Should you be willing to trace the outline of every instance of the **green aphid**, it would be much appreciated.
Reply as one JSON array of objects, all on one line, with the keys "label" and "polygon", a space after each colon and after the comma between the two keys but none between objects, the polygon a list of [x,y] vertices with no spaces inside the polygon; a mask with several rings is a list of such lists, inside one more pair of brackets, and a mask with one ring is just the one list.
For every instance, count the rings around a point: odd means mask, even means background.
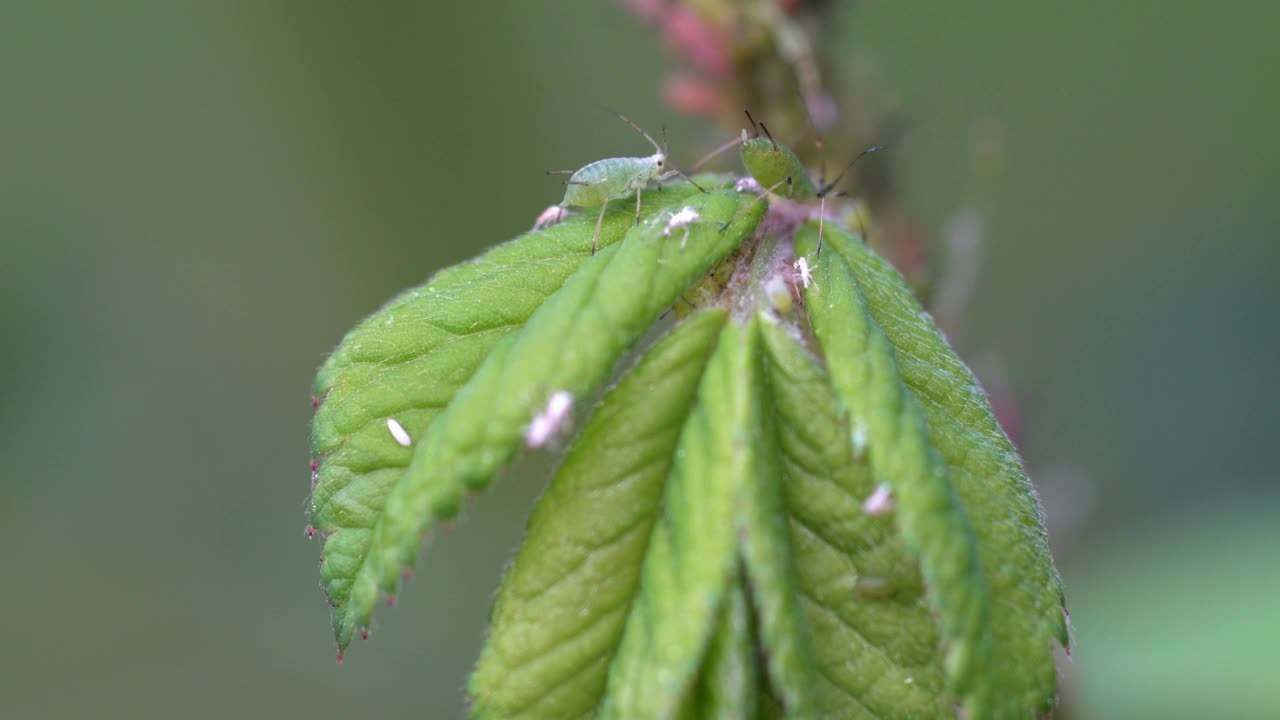
[{"label": "green aphid", "polygon": [[[826,194],[812,180],[802,162],[790,148],[775,141],[763,123],[758,126],[748,111],[744,111],[752,125],[753,134],[749,134],[746,129],[742,129],[740,155],[744,166],[748,173],[764,188],[776,188],[773,192],[781,197],[801,201],[815,200]],[[766,135],[761,138],[760,127]]]},{"label": "green aphid", "polygon": [[633,193],[636,197],[636,224],[640,223],[642,190],[652,181],[660,182],[679,174],[700,190],[705,191],[671,164],[667,159],[667,140],[664,126],[661,146],[640,127],[619,113],[613,113],[628,124],[652,144],[656,152],[652,156],[611,158],[595,161],[575,171],[548,171],[548,174],[570,174],[564,198],[560,204],[547,209],[539,218],[535,228],[561,219],[567,207],[589,208],[599,206],[600,210],[592,242],[592,255],[596,252],[604,214],[610,201],[627,197]]},{"label": "green aphid", "polygon": [[844,174],[864,155],[884,149],[878,146],[866,149],[857,155],[832,182],[820,185],[813,181],[803,163],[789,147],[775,140],[764,123],[757,123],[748,110],[743,110],[752,126],[752,132],[742,129],[740,155],[744,167],[754,180],[764,189],[757,201],[770,194],[799,202],[818,201],[820,205],[819,216],[819,237],[815,256],[819,256],[822,248],[822,228],[825,218],[825,203],[827,197],[843,178]]}]

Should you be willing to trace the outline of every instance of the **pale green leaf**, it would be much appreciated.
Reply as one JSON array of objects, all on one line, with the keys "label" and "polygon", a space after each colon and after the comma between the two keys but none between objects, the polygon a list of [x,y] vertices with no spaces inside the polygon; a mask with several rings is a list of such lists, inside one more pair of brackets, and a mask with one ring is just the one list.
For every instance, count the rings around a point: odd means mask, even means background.
[{"label": "pale green leaf", "polygon": [[[929,431],[911,392],[903,385],[888,341],[870,314],[861,291],[839,253],[830,253],[813,268],[813,282],[804,292],[814,331],[826,360],[836,394],[854,432],[866,432],[870,467],[875,478],[890,485],[894,494],[901,531],[911,547],[919,552],[928,597],[937,612],[946,654],[943,665],[970,709],[989,703],[994,684],[991,648],[990,603],[978,557],[977,543],[949,475],[948,469],[930,440]],[[797,236],[797,254],[812,256],[817,241],[803,233]]]},{"label": "pale green leaf", "polygon": [[369,622],[377,590],[394,594],[403,572],[412,566],[423,536],[434,520],[455,516],[465,495],[485,488],[501,466],[515,457],[523,443],[525,430],[556,392],[567,392],[580,404],[606,381],[617,362],[681,293],[735,249],[757,224],[761,210],[755,207],[722,232],[720,224],[731,219],[747,199],[728,191],[695,195],[686,201],[702,218],[683,232],[666,232],[665,215],[630,229],[622,242],[605,248],[581,265],[557,292],[541,305],[512,341],[508,352],[493,352],[416,445],[412,462],[387,493],[385,508],[373,527],[369,555],[353,579],[351,603],[359,625]]},{"label": "pale green leaf", "polygon": [[[837,251],[824,254],[804,295],[837,395],[854,433],[865,433],[869,462],[875,479],[891,485],[897,505],[896,517],[906,542],[918,553],[930,602],[937,612],[945,655],[944,665],[971,718],[1022,718],[1050,708],[1055,691],[1050,640],[1058,633],[1053,616],[1062,601],[1033,495],[1019,463],[995,421],[985,397],[891,268],[843,230],[829,226],[827,240]],[[797,252],[813,258],[816,232],[808,225],[797,236]]]},{"label": "pale green leaf", "polygon": [[757,717],[763,700],[757,656],[757,639],[746,587],[738,572],[730,581],[703,665],[695,692],[682,710],[682,715],[691,719],[748,720]]},{"label": "pale green leaf", "polygon": [[[756,458],[743,482],[736,524],[745,581],[758,625],[760,651],[774,698],[787,718],[818,718],[815,690],[816,672],[808,629],[803,615],[783,491],[783,475],[772,412],[763,399],[765,389],[760,361],[756,358],[751,378],[756,384],[753,394],[759,434],[751,439]],[[753,325],[769,325],[769,320],[759,319]],[[761,356],[758,343],[752,351]]]},{"label": "pale green leaf", "polygon": [[680,436],[675,465],[667,485],[662,514],[654,528],[643,567],[641,590],[631,607],[621,645],[610,672],[602,718],[674,718],[694,704],[696,682],[729,588],[734,586],[738,562],[736,524],[748,478],[757,471],[760,430],[758,345],[753,326],[745,330],[732,323],[726,325],[698,388],[696,405]]},{"label": "pale green leaf", "polygon": [[767,387],[782,467],[782,479],[799,595],[805,611],[817,675],[817,697],[822,718],[931,718],[952,716],[951,703],[944,685],[935,620],[923,602],[923,590],[917,565],[902,545],[889,516],[871,517],[862,511],[862,502],[874,489],[867,464],[854,461],[847,425],[840,421],[827,375],[789,327],[762,323],[765,348]]},{"label": "pale green leaf", "polygon": [[725,320],[723,311],[702,311],[691,316],[645,353],[643,359],[605,396],[569,452],[530,519],[527,535],[503,582],[492,614],[490,632],[470,684],[474,717],[557,720],[593,715],[603,694],[608,666],[616,651],[631,602],[639,582],[640,570],[683,424],[691,408],[698,383]]},{"label": "pale green leaf", "polygon": [[902,382],[909,388],[930,429],[931,442],[948,467],[950,475],[978,541],[982,567],[992,603],[991,619],[996,677],[995,712],[996,717],[1024,717],[1051,712],[1056,693],[1056,671],[1051,650],[1055,640],[1065,646],[1069,641],[1061,582],[1052,562],[1042,511],[1019,457],[996,419],[989,400],[963,361],[954,353],[897,271],[859,240],[837,227],[826,239],[848,263],[876,323],[888,338]]},{"label": "pale green leaf", "polygon": [[[321,577],[334,611],[334,628],[340,650],[348,645],[357,622],[348,601],[353,581],[367,558],[372,529],[383,509],[388,490],[400,479],[412,456],[412,449],[400,447],[388,431],[387,420],[395,418],[416,441],[474,372],[498,340],[518,329],[547,297],[557,290],[589,255],[595,216],[576,215],[556,226],[528,234],[497,247],[472,261],[441,271],[423,285],[399,295],[349,332],[318,373],[313,391],[319,403],[312,429],[312,451],[316,465],[311,511],[312,526],[326,537]],[[620,201],[606,216],[601,233],[601,245],[616,243],[635,221],[632,206]],[[649,217],[681,206],[696,190],[687,185],[674,185],[645,199],[644,210]]]}]

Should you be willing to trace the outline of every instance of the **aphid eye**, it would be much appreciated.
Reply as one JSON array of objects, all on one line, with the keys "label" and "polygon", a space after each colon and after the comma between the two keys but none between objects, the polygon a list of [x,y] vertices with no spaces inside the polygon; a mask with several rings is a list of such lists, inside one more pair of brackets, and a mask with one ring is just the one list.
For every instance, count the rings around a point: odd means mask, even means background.
[{"label": "aphid eye", "polygon": [[660,167],[662,167],[664,162],[661,158],[657,162],[657,166]]}]

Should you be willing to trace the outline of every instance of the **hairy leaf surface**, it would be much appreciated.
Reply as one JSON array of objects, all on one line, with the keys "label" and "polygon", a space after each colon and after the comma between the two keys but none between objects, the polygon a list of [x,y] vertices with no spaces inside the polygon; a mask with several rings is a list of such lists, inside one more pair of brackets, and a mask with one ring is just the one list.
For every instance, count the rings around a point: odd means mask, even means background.
[{"label": "hairy leaf surface", "polygon": [[[948,718],[960,703],[968,720],[1036,717],[1052,710],[1056,686],[1051,642],[1067,643],[1061,587],[1050,557],[1036,497],[985,396],[892,267],[843,227],[827,224],[825,254],[815,259],[816,229],[785,208],[759,224],[767,204],[724,190],[703,194],[678,186],[646,197],[644,223],[634,226],[631,203],[618,203],[608,214],[599,254],[588,256],[594,222],[587,216],[522,237],[397,298],[350,333],[316,379],[314,526],[327,536],[322,577],[332,603],[340,651],[369,620],[379,595],[396,591],[432,524],[455,516],[467,495],[481,491],[525,448],[544,444],[531,430],[548,422],[567,440],[575,419],[587,419],[529,522],[529,532],[499,591],[486,643],[469,688],[476,718]],[[698,304],[706,303],[645,350],[593,410],[587,406],[664,311],[701,279]],[[880,513],[864,503],[882,483],[892,489],[892,507]],[[811,259],[812,279],[791,276],[792,253]],[[547,420],[551,398],[571,398],[562,418]]]},{"label": "hairy leaf surface", "polygon": [[[399,446],[387,429],[387,419],[395,419],[417,441],[500,339],[518,330],[531,315],[589,256],[595,218],[581,215],[499,246],[476,259],[439,272],[425,284],[402,293],[350,331],[317,374],[313,392],[320,403],[312,427],[312,453],[317,465],[311,504],[311,525],[326,537],[321,578],[333,609],[334,629],[340,651],[350,642],[356,623],[348,601],[353,580],[367,558],[372,529],[384,508],[387,491],[400,479],[412,456],[412,449]],[[634,223],[633,210],[621,201],[606,216],[600,239],[602,247],[617,242]],[[643,204],[648,217],[679,207],[698,191],[687,185],[674,185]]]},{"label": "hairy leaf surface", "polygon": [[619,651],[610,673],[602,718],[676,718],[683,708],[697,708],[696,683],[728,592],[736,585],[738,558],[736,524],[750,480],[758,470],[761,429],[759,410],[759,361],[754,326],[744,329],[732,323],[726,325],[698,388],[696,405],[680,436],[679,447],[664,498],[662,514],[654,528],[642,571],[642,587],[631,607]]},{"label": "hairy leaf surface", "polygon": [[499,468],[518,454],[527,428],[556,392],[568,392],[577,402],[590,397],[606,381],[616,362],[695,279],[701,276],[733,250],[755,228],[761,209],[743,214],[724,232],[718,226],[731,218],[747,199],[728,191],[695,195],[686,201],[701,217],[685,239],[682,232],[666,233],[665,214],[630,229],[622,242],[604,249],[583,263],[562,287],[536,310],[503,353],[493,352],[416,445],[410,466],[388,491],[385,507],[373,526],[368,556],[353,578],[351,602],[359,625],[368,624],[378,592],[395,593],[403,572],[412,567],[424,534],[434,520],[455,516],[465,495],[485,488]]},{"label": "hairy leaf surface", "polygon": [[525,541],[504,580],[493,611],[489,636],[470,684],[476,718],[560,719],[593,715],[603,695],[608,666],[615,653],[639,578],[640,570],[683,424],[692,406],[699,380],[725,321],[724,311],[704,311],[694,314],[655,345],[603,400],[574,444],[531,517]]},{"label": "hairy leaf surface", "polygon": [[[876,479],[893,487],[899,525],[908,544],[918,552],[929,598],[938,613],[947,673],[965,702],[969,717],[1017,718],[1048,710],[1056,693],[1050,640],[1062,636],[1061,592],[1048,552],[1034,495],[981,390],[892,269],[858,241],[837,227],[828,227],[828,239],[837,251],[824,256],[805,295],[815,332],[826,359],[836,393],[855,433],[865,433],[870,468]],[[816,233],[807,225],[797,237],[797,252],[812,255]]]},{"label": "hairy leaf surface", "polygon": [[862,502],[875,488],[866,463],[851,460],[853,453],[847,424],[841,422],[827,376],[814,357],[782,325],[762,324],[764,330],[767,384],[782,467],[782,480],[798,587],[812,641],[820,716],[836,718],[946,718],[951,712],[940,661],[936,621],[923,601],[923,588],[917,565],[898,537],[891,516],[870,517],[862,510]]}]

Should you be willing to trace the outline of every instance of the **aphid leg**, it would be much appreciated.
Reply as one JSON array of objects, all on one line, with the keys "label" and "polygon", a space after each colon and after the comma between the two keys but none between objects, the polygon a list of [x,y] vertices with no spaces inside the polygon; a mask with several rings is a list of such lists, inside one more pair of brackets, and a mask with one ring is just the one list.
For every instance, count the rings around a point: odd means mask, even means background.
[{"label": "aphid leg", "polygon": [[[861,152],[846,165],[835,179],[821,188],[818,194],[821,201],[819,236],[817,248],[815,255],[815,260],[819,258],[822,247],[823,235],[823,223],[825,215],[825,198],[836,185],[841,181],[843,177],[854,165],[859,159],[868,154],[884,149],[885,146],[873,146]],[[865,243],[865,235],[863,239]]]},{"label": "aphid leg", "polygon": [[608,201],[606,200],[602,205],[595,228],[595,229],[592,241],[591,253],[593,256],[596,252],[598,247],[598,241],[602,225],[603,218],[608,206]]},{"label": "aphid leg", "polygon": [[545,171],[547,175],[570,175],[574,174],[577,170],[553,170],[549,171]]},{"label": "aphid leg", "polygon": [[873,146],[861,152],[843,168],[836,178],[820,190],[819,195],[825,195],[839,183],[847,171],[851,169],[856,162],[861,158],[866,155],[885,149],[886,146]]},{"label": "aphid leg", "polygon": [[720,231],[722,232],[739,217],[763,199],[774,190],[784,183],[791,184],[792,180],[792,176],[788,176],[763,191],[750,203],[741,208],[727,221],[720,226]]},{"label": "aphid leg", "polygon": [[[692,310],[696,311],[697,307],[695,304],[683,295],[679,295],[677,299],[684,302]],[[659,316],[659,320],[662,320],[675,311],[676,307],[674,304],[663,313],[663,314]]]},{"label": "aphid leg", "polygon": [[635,224],[639,226],[641,218],[641,198],[643,186],[639,184],[636,189],[636,207]]},{"label": "aphid leg", "polygon": [[[671,173],[678,175],[703,193],[707,193],[707,190],[697,183],[690,177],[675,167],[669,162],[666,164],[672,168]],[[665,175],[669,175],[669,173]]]},{"label": "aphid leg", "polygon": [[823,244],[823,240],[825,216],[825,202],[826,194],[821,194],[820,199],[819,228],[817,247],[815,254],[815,263],[820,257],[821,251]]},{"label": "aphid leg", "polygon": [[821,137],[817,137],[815,140],[815,146],[819,156],[819,187],[825,185],[826,179],[825,156],[825,148]]}]

